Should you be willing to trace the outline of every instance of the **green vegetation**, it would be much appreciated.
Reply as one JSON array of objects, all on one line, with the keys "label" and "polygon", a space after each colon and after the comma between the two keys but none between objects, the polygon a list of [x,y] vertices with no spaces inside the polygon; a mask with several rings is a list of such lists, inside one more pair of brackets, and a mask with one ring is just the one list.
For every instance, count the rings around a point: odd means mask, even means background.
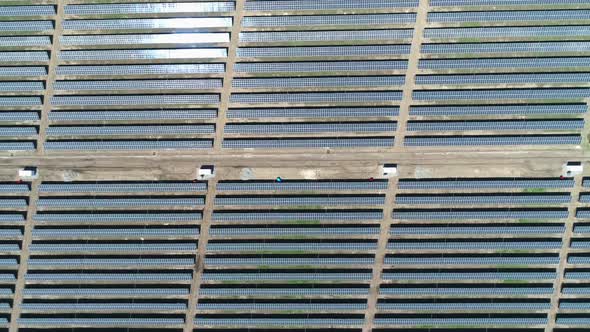
[{"label": "green vegetation", "polygon": [[544,188],[528,188],[523,190],[525,191],[523,192],[528,193],[542,193],[546,192],[546,189]]},{"label": "green vegetation", "polygon": [[590,150],[590,134],[588,134],[587,136],[586,134],[586,139],[582,139],[582,141],[581,146],[584,151]]},{"label": "green vegetation", "polygon": [[303,313],[306,311],[304,310],[276,310],[278,311],[271,310],[273,313],[278,314],[296,314]]},{"label": "green vegetation", "polygon": [[291,224],[310,225],[319,225],[321,221],[317,220],[309,220],[301,219],[297,219],[295,220],[288,220],[285,222]]},{"label": "green vegetation", "polygon": [[461,27],[483,27],[484,25],[483,23],[479,22],[466,22],[461,24]]},{"label": "green vegetation", "polygon": [[243,282],[244,281],[232,280],[224,280],[220,282],[223,284],[242,284]]},{"label": "green vegetation", "polygon": [[292,209],[301,210],[318,210],[323,208],[323,206],[319,205],[298,205],[300,206],[296,206],[292,207]]},{"label": "green vegetation", "polygon": [[523,253],[527,253],[531,250],[525,249],[503,249],[501,250],[496,250],[495,253],[506,254],[514,254]]},{"label": "green vegetation", "polygon": [[[456,40],[456,42],[463,43],[482,43],[486,42],[486,39],[480,38],[448,38],[451,39]],[[446,38],[436,38],[439,39],[448,39]]]}]

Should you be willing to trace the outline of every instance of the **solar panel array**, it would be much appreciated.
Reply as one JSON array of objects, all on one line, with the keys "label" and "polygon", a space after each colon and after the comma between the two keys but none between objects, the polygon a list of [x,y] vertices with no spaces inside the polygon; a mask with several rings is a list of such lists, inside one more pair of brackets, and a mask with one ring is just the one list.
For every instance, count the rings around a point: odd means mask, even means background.
[{"label": "solar panel array", "polygon": [[31,187],[30,183],[6,183],[0,183],[0,250],[2,253],[0,260],[0,328],[6,327],[10,319],[10,315],[13,301],[15,296],[14,291],[18,276],[19,265],[21,260],[20,254],[23,244],[25,221],[27,217],[30,191]]},{"label": "solar panel array", "polygon": [[238,324],[241,328],[267,325],[275,328],[292,325],[310,327],[362,326],[374,261],[387,181],[354,181],[293,181],[278,183],[267,181],[257,182],[223,181],[218,183],[207,247],[195,321],[196,327],[230,327]]},{"label": "solar panel array", "polygon": [[[235,328],[359,328],[369,324],[382,329],[463,327],[476,329],[505,326],[519,331],[547,325],[553,296],[559,300],[557,327],[584,325],[590,303],[589,224],[590,179],[584,179],[579,200],[571,195],[575,184],[572,178],[402,178],[397,181],[375,180],[321,180],[249,181],[220,179],[217,183],[186,181],[139,182],[135,181],[41,182],[34,188],[35,201],[27,220],[30,183],[0,183],[2,270],[2,315],[9,325],[19,262],[26,261],[17,315],[19,330],[95,327],[180,329],[192,320],[195,330],[231,330]],[[372,284],[378,290],[374,320],[366,321]],[[27,252],[21,252],[25,219],[31,226]],[[563,285],[555,283],[561,258],[565,261]],[[383,261],[375,265],[380,238],[385,239]],[[572,240],[563,244],[569,219],[574,220]],[[386,195],[393,195],[393,212],[385,206]],[[571,203],[579,205],[575,216],[567,211]],[[203,211],[208,201],[211,211]]]},{"label": "solar panel array", "polygon": [[[583,0],[135,0],[0,1],[0,153],[3,157],[22,156],[51,164],[98,156],[157,156],[192,157],[201,152],[213,163],[230,155],[256,159],[258,149],[265,153],[317,153],[334,148],[345,157],[364,151],[368,162],[401,152],[410,159],[423,152],[436,162],[443,151],[503,150],[516,146],[536,151],[578,151],[583,154],[589,145],[585,120],[590,94],[590,4]],[[586,179],[578,198],[580,178],[411,178],[407,172],[401,179],[340,179],[323,173],[320,180],[238,180],[235,173],[222,173],[215,181],[135,181],[123,174],[110,181],[68,182],[42,177],[31,182],[0,184],[0,332],[149,331],[348,331],[409,332],[462,330],[494,332],[577,331],[590,325],[590,180]],[[335,163],[327,153],[322,162]]]},{"label": "solar panel array", "polygon": [[566,180],[538,179],[400,179],[387,249],[375,325],[434,326],[464,325],[480,328],[498,326],[523,326],[546,325],[557,267],[567,216],[567,206],[571,200],[570,192],[574,183]]},{"label": "solar panel array", "polygon": [[[572,146],[583,145],[582,133],[587,105],[582,101],[590,95],[587,80],[590,64],[586,55],[590,9],[578,2],[562,1],[550,4],[521,1],[433,2],[426,10],[425,29],[415,30],[419,1],[319,1],[296,0],[286,1],[245,0],[238,6],[235,1],[179,2],[118,2],[98,3],[83,0],[60,7],[53,0],[39,6],[0,5],[0,95],[0,151],[31,153],[40,148],[50,154],[125,150],[140,154],[155,150],[266,149],[317,149],[326,148],[376,150],[391,150],[396,142],[412,151],[417,147],[465,149],[470,146]],[[520,122],[515,126],[478,125],[486,121],[502,123]],[[419,60],[407,71],[411,56]],[[453,127],[454,122],[465,122],[462,128]],[[21,135],[11,131],[22,127]],[[541,119],[547,126],[536,126]]]},{"label": "solar panel array", "polygon": [[[579,128],[538,128],[535,121],[547,121],[556,124],[564,118],[584,124],[582,117],[588,107],[583,101],[588,95],[586,88],[588,67],[584,51],[589,10],[574,8],[585,2],[567,1],[546,2],[528,1],[431,1],[424,32],[410,115],[410,124],[418,127],[422,123],[430,128],[420,132],[409,132],[406,138],[406,146],[527,145],[541,145],[580,144]],[[483,127],[476,125],[483,119],[490,122]],[[519,122],[519,127],[509,126],[510,122]],[[455,121],[464,125],[453,128]]]},{"label": "solar panel array", "polygon": [[19,152],[34,151],[36,147],[39,133],[40,116],[47,82],[48,68],[57,12],[57,7],[49,2],[48,4],[32,6],[0,6],[0,150],[12,153]]},{"label": "solar panel array", "polygon": [[197,149],[211,148],[225,69],[235,6],[234,1],[197,3],[157,3],[149,5],[138,3],[104,4],[71,4],[64,7],[63,33],[60,37],[60,50],[55,71],[56,75],[45,148],[52,151],[83,150],[122,150]]},{"label": "solar panel array", "polygon": [[[395,2],[387,1],[362,3],[326,1],[313,2],[305,1],[246,1],[236,58],[229,108],[226,115],[228,121],[225,126],[223,148],[319,148],[324,147],[343,148],[387,148],[393,146],[402,88],[404,84],[413,26],[416,18],[417,1]],[[359,13],[334,14],[334,10],[357,9]]]},{"label": "solar panel array", "polygon": [[19,326],[54,328],[64,326],[75,326],[149,327],[153,324],[168,326],[182,326],[187,308],[197,249],[202,212],[207,184],[196,182],[71,182],[67,183],[44,183],[39,186],[39,197],[36,202],[36,212],[33,218],[32,242],[29,246],[28,269],[26,273]]}]

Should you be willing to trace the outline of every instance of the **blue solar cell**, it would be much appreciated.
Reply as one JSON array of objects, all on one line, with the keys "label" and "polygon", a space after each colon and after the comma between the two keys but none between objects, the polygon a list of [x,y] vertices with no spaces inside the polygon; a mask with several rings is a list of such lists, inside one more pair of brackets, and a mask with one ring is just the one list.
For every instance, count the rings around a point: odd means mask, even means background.
[{"label": "blue solar cell", "polygon": [[395,85],[403,85],[405,76],[355,76],[353,77],[314,77],[292,78],[234,78],[232,82],[232,87],[237,88],[297,88],[320,87],[336,87],[340,86],[347,87],[353,87],[357,86],[364,87],[384,86]]},{"label": "blue solar cell", "polygon": [[536,194],[520,195],[509,194],[507,195],[497,195],[459,194],[453,194],[452,196],[442,195],[408,195],[398,194],[395,199],[396,204],[439,204],[462,205],[493,204],[553,204],[570,203],[570,195],[566,193],[558,193],[556,194],[534,195]]},{"label": "blue solar cell", "polygon": [[559,256],[546,257],[542,256],[510,257],[491,257],[386,257],[384,263],[390,265],[535,265],[539,264],[543,265],[550,264],[559,264]]},{"label": "blue solar cell", "polygon": [[428,22],[475,22],[490,21],[494,22],[501,21],[537,21],[576,20],[585,20],[590,19],[590,10],[584,10],[578,9],[576,10],[550,10],[528,11],[497,11],[481,12],[477,11],[455,12],[432,12],[428,14]]},{"label": "blue solar cell", "polygon": [[587,0],[430,0],[430,6],[507,6],[530,5],[562,5],[587,4]]},{"label": "blue solar cell", "polygon": [[227,134],[264,134],[287,133],[308,133],[331,132],[393,132],[396,128],[396,123],[392,122],[386,123],[309,123],[299,124],[295,123],[289,124],[226,124],[224,131]]},{"label": "blue solar cell", "polygon": [[487,90],[446,90],[442,91],[434,90],[419,90],[413,92],[413,98],[416,100],[432,101],[437,100],[481,100],[504,99],[581,99],[590,97],[590,89],[584,88],[572,88],[568,89],[562,88],[544,88],[542,89],[501,89],[495,90],[491,89]]},{"label": "blue solar cell", "polygon": [[464,84],[468,85],[487,84],[514,84],[519,83],[523,84],[532,83],[582,83],[587,81],[588,73],[544,73],[540,74],[483,74],[461,75],[417,75],[416,80],[416,84],[439,84],[443,85]]},{"label": "blue solar cell", "polygon": [[23,111],[25,112],[1,112],[0,115],[0,121],[36,121],[40,119],[39,114],[40,113],[34,112],[29,112]]},{"label": "blue solar cell", "polygon": [[0,46],[5,47],[25,47],[27,46],[32,47],[51,46],[51,40],[49,36],[32,36],[30,37],[0,37]]},{"label": "blue solar cell", "polygon": [[181,33],[177,34],[150,34],[120,35],[65,35],[60,38],[61,44],[65,46],[86,45],[92,46],[99,45],[136,45],[159,44],[190,44],[226,43],[229,42],[229,33]]},{"label": "blue solar cell", "polygon": [[382,219],[383,213],[374,211],[349,212],[345,211],[322,211],[318,212],[214,212],[212,218],[215,221],[249,221],[272,220],[282,221],[299,220],[378,220]]},{"label": "blue solar cell", "polygon": [[[155,110],[129,111],[125,110],[117,111],[51,111],[49,114],[49,120],[56,121],[109,121],[132,120],[181,120],[204,119],[211,119],[217,117],[217,111],[212,109],[196,109],[194,110]],[[2,118],[3,113],[0,113],[0,121]]]},{"label": "blue solar cell", "polygon": [[319,243],[303,242],[273,243],[269,242],[261,243],[241,243],[209,242],[206,249],[210,252],[230,251],[233,252],[244,252],[285,251],[313,251],[367,251],[376,249],[376,243],[365,242],[359,243]]},{"label": "blue solar cell", "polygon": [[419,63],[419,68],[422,69],[487,69],[504,68],[508,69],[517,68],[567,68],[590,67],[590,58],[586,57],[559,57],[543,58],[539,57],[533,58],[499,58],[453,59],[421,59]]},{"label": "blue solar cell", "polygon": [[230,109],[226,112],[226,116],[231,119],[246,118],[294,118],[298,117],[309,118],[323,118],[346,117],[391,117],[399,115],[399,107],[373,107],[369,108],[357,107],[353,108],[342,107],[338,108],[252,108],[243,109],[241,108]]},{"label": "blue solar cell", "polygon": [[42,105],[42,101],[40,97],[0,97],[0,106],[38,106]]},{"label": "blue solar cell", "polygon": [[378,325],[441,325],[443,326],[448,325],[474,326],[481,325],[522,325],[526,326],[537,325],[543,325],[547,323],[547,318],[515,317],[517,318],[414,318],[416,319],[408,318],[375,318],[375,324]]},{"label": "blue solar cell", "polygon": [[[40,222],[64,222],[69,223],[73,222],[77,223],[86,222],[134,222],[157,221],[166,221],[170,222],[177,221],[191,221],[200,220],[202,217],[201,213],[185,213],[175,212],[173,213],[90,213],[86,214],[78,213],[39,213],[33,216],[33,220]],[[17,215],[20,217],[19,221],[25,220],[21,215]]]},{"label": "blue solar cell", "polygon": [[192,273],[150,273],[143,271],[139,273],[59,273],[27,273],[25,277],[26,281],[43,281],[47,280],[54,281],[59,281],[63,282],[68,281],[93,282],[98,281],[127,281],[131,282],[140,281],[190,281],[192,278]]},{"label": "blue solar cell", "polygon": [[41,183],[38,190],[45,193],[50,192],[67,192],[71,193],[90,192],[177,192],[200,191],[206,190],[206,183],[200,182],[146,182],[124,183],[98,182],[94,183]]},{"label": "blue solar cell", "polygon": [[78,296],[89,296],[112,297],[141,296],[186,296],[188,293],[188,289],[184,288],[27,288],[23,291],[25,296],[34,297],[44,297],[65,296],[69,297]]},{"label": "blue solar cell", "polygon": [[235,6],[234,2],[184,2],[180,3],[151,3],[147,5],[143,3],[87,4],[71,4],[65,6],[65,14],[76,15],[108,15],[137,14],[179,13],[194,13],[217,12],[226,12],[233,11]]},{"label": "blue solar cell", "polygon": [[589,325],[590,323],[590,318],[584,317],[562,317],[558,316],[556,319],[556,324],[571,325],[581,325],[585,327]]},{"label": "blue solar cell", "polygon": [[344,15],[325,15],[303,16],[251,16],[243,18],[242,23],[244,27],[272,27],[295,26],[301,26],[306,27],[314,25],[383,25],[396,24],[411,23],[415,22],[416,13],[395,13],[393,14],[366,14]]},{"label": "blue solar cell", "polygon": [[[0,76],[12,77],[35,76],[42,76],[47,75],[46,67],[22,67],[0,67]],[[43,89],[43,85],[41,83],[41,89]],[[20,82],[23,83],[25,82]],[[34,83],[36,82],[31,82]]]},{"label": "blue solar cell", "polygon": [[33,136],[37,135],[37,128],[35,127],[0,127],[0,137],[14,137],[12,136],[20,137]]},{"label": "blue solar cell", "polygon": [[[466,240],[461,242],[453,241],[445,239],[445,242],[431,241],[414,242],[404,241],[390,241],[387,245],[387,249],[398,250],[465,250],[498,249],[502,250],[509,249],[525,249],[529,250],[538,249],[561,249],[562,245],[561,242],[555,241],[470,241]],[[575,246],[572,243],[572,247],[583,247],[581,246]]]},{"label": "blue solar cell", "polygon": [[[39,198],[37,201],[37,206],[42,207],[120,207],[149,206],[195,206],[204,204],[204,198],[177,198],[172,197],[168,198],[86,198]],[[0,204],[3,202],[0,199]]]},{"label": "blue solar cell", "polygon": [[21,223],[25,221],[25,219],[24,215],[20,214],[0,214],[0,222],[2,222],[13,223],[11,222]]},{"label": "blue solar cell", "polygon": [[16,62],[14,61],[23,62],[44,62],[49,61],[49,56],[48,52],[44,51],[22,51],[20,52],[0,52],[0,62]]},{"label": "blue solar cell", "polygon": [[10,22],[6,22],[0,22],[0,31],[40,31],[53,30],[53,21],[14,21]]},{"label": "blue solar cell", "polygon": [[479,311],[483,310],[487,311],[492,310],[549,310],[550,306],[549,302],[545,303],[531,302],[532,303],[522,302],[503,302],[487,303],[489,302],[477,303],[470,302],[462,303],[389,303],[378,303],[377,306],[380,310],[416,310],[441,311],[471,311],[475,310]]},{"label": "blue solar cell", "polygon": [[553,272],[386,272],[382,274],[384,280],[546,280],[553,280],[557,274]]},{"label": "blue solar cell", "polygon": [[[140,126],[126,125],[120,126],[50,126],[47,130],[47,136],[74,136],[123,135],[168,135],[172,134],[176,135],[191,134],[211,134],[215,132],[214,125],[142,125]],[[2,132],[0,128],[0,133]]]},{"label": "blue solar cell", "polygon": [[163,75],[188,74],[224,73],[225,65],[213,63],[211,64],[160,64],[138,65],[96,65],[76,66],[72,65],[68,66],[58,66],[56,70],[56,74],[61,75],[146,75]]},{"label": "blue solar cell", "polygon": [[550,287],[496,287],[493,284],[489,287],[423,287],[386,288],[382,287],[380,290],[380,294],[395,295],[461,295],[465,296],[482,295],[533,295],[552,294],[554,288]]},{"label": "blue solar cell", "polygon": [[[60,51],[58,55],[60,60],[69,61],[96,60],[102,61],[115,60],[145,60],[168,59],[192,59],[215,58],[223,58],[227,57],[227,48],[192,48],[190,49],[142,49],[120,50],[97,50],[67,51]],[[0,52],[0,61],[3,55]]]},{"label": "blue solar cell", "polygon": [[361,56],[396,55],[410,54],[410,45],[405,44],[403,45],[381,45],[377,46],[373,45],[341,46],[318,46],[296,47],[241,47],[237,49],[237,57],[318,57],[335,56],[352,56],[356,57]]},{"label": "blue solar cell", "polygon": [[[251,258],[247,257],[239,258],[215,258],[207,257],[204,262],[208,266],[239,266],[243,265],[264,266],[268,266],[272,265],[277,266],[302,266],[307,265],[312,266],[335,265],[369,265],[375,263],[373,258],[360,257],[346,258],[331,258],[317,257],[313,258],[299,257],[289,257],[288,261],[283,258]],[[228,292],[261,292],[264,290],[256,289],[245,289],[229,289]],[[219,291],[219,289],[214,289],[210,292]],[[320,290],[319,291],[329,292],[329,290]],[[306,291],[314,291],[313,289],[309,290]]]},{"label": "blue solar cell", "polygon": [[152,141],[148,140],[142,141],[129,141],[122,140],[118,141],[45,141],[45,150],[146,150],[169,149],[193,149],[212,148],[212,140],[184,140],[168,141],[164,140]]},{"label": "blue solar cell", "polygon": [[394,140],[393,138],[346,138],[324,139],[316,139],[312,138],[306,139],[296,139],[283,138],[279,139],[224,139],[223,144],[223,148],[338,148],[361,147],[389,147],[393,146]]},{"label": "blue solar cell", "polygon": [[148,326],[157,325],[167,325],[184,324],[184,318],[19,318],[18,321],[20,325],[35,326],[53,326],[58,325],[79,326],[83,327],[88,326],[111,326],[116,327],[123,326],[144,325]]},{"label": "blue solar cell", "polygon": [[249,190],[272,191],[290,190],[299,191],[333,190],[386,190],[388,185],[386,181],[360,181],[292,181],[279,183],[266,181],[264,182],[250,182],[246,181],[242,182],[238,182],[222,181],[217,184],[217,191],[245,191]]},{"label": "blue solar cell", "polygon": [[587,106],[583,104],[552,104],[550,105],[505,105],[483,106],[412,106],[410,110],[410,115],[421,116],[458,116],[481,115],[512,115],[547,114],[579,114],[587,112]]},{"label": "blue solar cell", "polygon": [[513,226],[495,226],[490,225],[482,226],[419,226],[408,227],[394,226],[389,230],[391,235],[397,235],[414,234],[418,235],[425,234],[439,234],[443,235],[450,234],[537,234],[562,233],[565,229],[563,224],[553,226],[536,226],[538,225],[526,226],[519,225]]},{"label": "blue solar cell", "polygon": [[462,189],[485,188],[503,189],[514,188],[572,188],[575,182],[571,179],[554,179],[548,178],[544,179],[526,178],[508,178],[504,179],[474,178],[456,178],[448,179],[442,178],[440,179],[401,179],[398,184],[399,189]]},{"label": "blue solar cell", "polygon": [[405,138],[405,146],[446,146],[487,145],[491,146],[498,145],[560,145],[564,144],[573,145],[579,145],[581,142],[581,136],[577,135],[530,135],[524,136],[449,136],[429,137],[409,136]]},{"label": "blue solar cell", "polygon": [[370,280],[372,276],[371,273],[321,273],[317,272],[295,273],[257,273],[229,273],[205,271],[203,274],[203,280],[212,281],[242,281],[240,282],[253,281],[280,281],[282,282],[291,280],[292,281],[300,280],[327,281]]},{"label": "blue solar cell", "polygon": [[264,288],[260,287],[256,288],[201,288],[202,295],[209,296],[280,296],[290,296],[331,295],[335,296],[366,295],[369,289],[365,288],[324,288],[316,286],[313,288],[298,288],[294,287],[290,288]]},{"label": "blue solar cell", "polygon": [[401,70],[407,68],[407,60],[375,60],[373,61],[341,61],[319,62],[251,62],[235,63],[234,68],[235,72],[252,73],[290,72],[316,72],[339,71],[371,71],[394,70]]},{"label": "blue solar cell", "polygon": [[288,1],[283,0],[273,1],[258,1],[248,0],[245,4],[245,9],[251,11],[285,10],[322,10],[345,9],[371,9],[388,8],[411,7],[418,7],[418,0],[398,0],[394,1],[386,0],[367,0],[360,2],[349,0],[344,1],[340,0],[316,0],[312,1],[308,0]]},{"label": "blue solar cell", "polygon": [[102,229],[73,229],[49,228],[33,229],[33,236],[37,238],[96,238],[102,238],[133,237],[137,238],[148,237],[195,237],[199,235],[199,231],[198,228],[122,228]]},{"label": "blue solar cell", "polygon": [[38,258],[32,257],[29,261],[29,266],[58,266],[61,268],[71,268],[90,267],[94,268],[99,267],[128,266],[138,266],[142,267],[157,266],[161,267],[176,266],[194,266],[194,259],[188,258],[167,258],[163,259],[159,258],[88,258],[54,259]]},{"label": "blue solar cell", "polygon": [[319,310],[326,311],[339,311],[362,310],[366,309],[366,304],[362,303],[281,303],[199,303],[197,307],[198,310],[205,310],[244,311],[258,310],[269,311],[297,310],[300,311],[315,311]]},{"label": "blue solar cell", "polygon": [[467,121],[410,121],[407,125],[407,131],[448,131],[471,130],[569,130],[584,129],[584,119],[576,119],[574,120],[505,120],[483,121],[465,120]]},{"label": "blue solar cell", "polygon": [[125,80],[103,81],[56,81],[54,84],[54,90],[74,90],[78,91],[91,90],[153,90],[182,89],[213,89],[222,87],[222,79],[182,79],[178,80],[170,79],[164,80]]},{"label": "blue solar cell", "polygon": [[496,27],[474,28],[450,28],[426,29],[424,33],[424,38],[449,38],[453,39],[460,38],[513,38],[546,37],[575,37],[586,36],[590,34],[590,27],[586,26],[547,26],[545,27]]},{"label": "blue solar cell", "polygon": [[338,326],[361,326],[364,322],[364,318],[340,318],[336,319],[328,318],[259,318],[203,318],[197,317],[194,323],[197,326],[238,326],[242,327],[247,326],[311,326],[319,325]]},{"label": "blue solar cell", "polygon": [[28,184],[0,184],[0,192],[3,193],[15,192],[20,193],[28,193],[30,188]]},{"label": "blue solar cell", "polygon": [[483,43],[431,44],[422,44],[421,53],[429,54],[476,53],[489,53],[538,52],[569,52],[576,53],[590,51],[590,42],[585,42],[581,41],[575,42],[516,42],[494,43]]},{"label": "blue solar cell", "polygon": [[117,30],[162,29],[187,29],[210,28],[223,28],[232,26],[232,18],[226,17],[214,17],[210,18],[168,18],[146,19],[123,19],[101,20],[65,20],[63,23],[64,30]]},{"label": "blue solar cell", "polygon": [[183,310],[186,310],[186,303],[55,303],[49,302],[47,303],[22,303],[21,308],[25,311],[71,311],[75,312],[86,311],[158,311]]},{"label": "blue solar cell", "polygon": [[294,104],[305,103],[347,102],[392,101],[399,101],[402,97],[402,91],[372,92],[358,92],[318,92],[296,93],[231,93],[230,102],[235,103],[290,103]]},{"label": "blue solar cell", "polygon": [[384,203],[384,196],[304,196],[282,197],[253,197],[249,196],[245,197],[239,196],[217,196],[215,199],[215,205],[235,205],[244,206],[255,205],[266,205],[279,206],[283,205],[287,206],[291,205],[300,206],[311,205],[309,206],[326,205],[379,205]]},{"label": "blue solar cell", "polygon": [[478,219],[518,219],[523,218],[546,219],[552,219],[567,218],[569,212],[565,209],[555,210],[511,210],[507,209],[503,210],[451,210],[439,211],[435,210],[415,211],[393,211],[393,219]]},{"label": "blue solar cell", "polygon": [[66,244],[45,244],[33,243],[30,247],[31,252],[104,252],[117,251],[126,252],[175,251],[189,251],[196,250],[196,243],[135,243],[113,244],[109,243],[105,244],[74,244],[70,243]]},{"label": "blue solar cell", "polygon": [[407,39],[412,38],[413,31],[408,29],[401,29],[395,30],[391,29],[389,30],[362,30],[342,31],[338,30],[332,31],[289,31],[267,32],[241,32],[239,35],[240,42],[281,42],[304,41],[348,41],[381,40],[386,40]]},{"label": "blue solar cell", "polygon": [[5,16],[9,17],[18,16],[48,16],[56,14],[55,6],[51,5],[29,5],[25,6],[0,6],[0,16]]},{"label": "blue solar cell", "polygon": [[[172,104],[218,104],[220,100],[219,94],[194,94],[192,95],[128,95],[90,96],[55,96],[51,98],[51,104],[55,106],[114,106],[119,105],[123,106],[128,105],[149,105]],[[38,100],[40,104],[40,98],[33,98]],[[2,101],[0,98],[0,106]]]}]

